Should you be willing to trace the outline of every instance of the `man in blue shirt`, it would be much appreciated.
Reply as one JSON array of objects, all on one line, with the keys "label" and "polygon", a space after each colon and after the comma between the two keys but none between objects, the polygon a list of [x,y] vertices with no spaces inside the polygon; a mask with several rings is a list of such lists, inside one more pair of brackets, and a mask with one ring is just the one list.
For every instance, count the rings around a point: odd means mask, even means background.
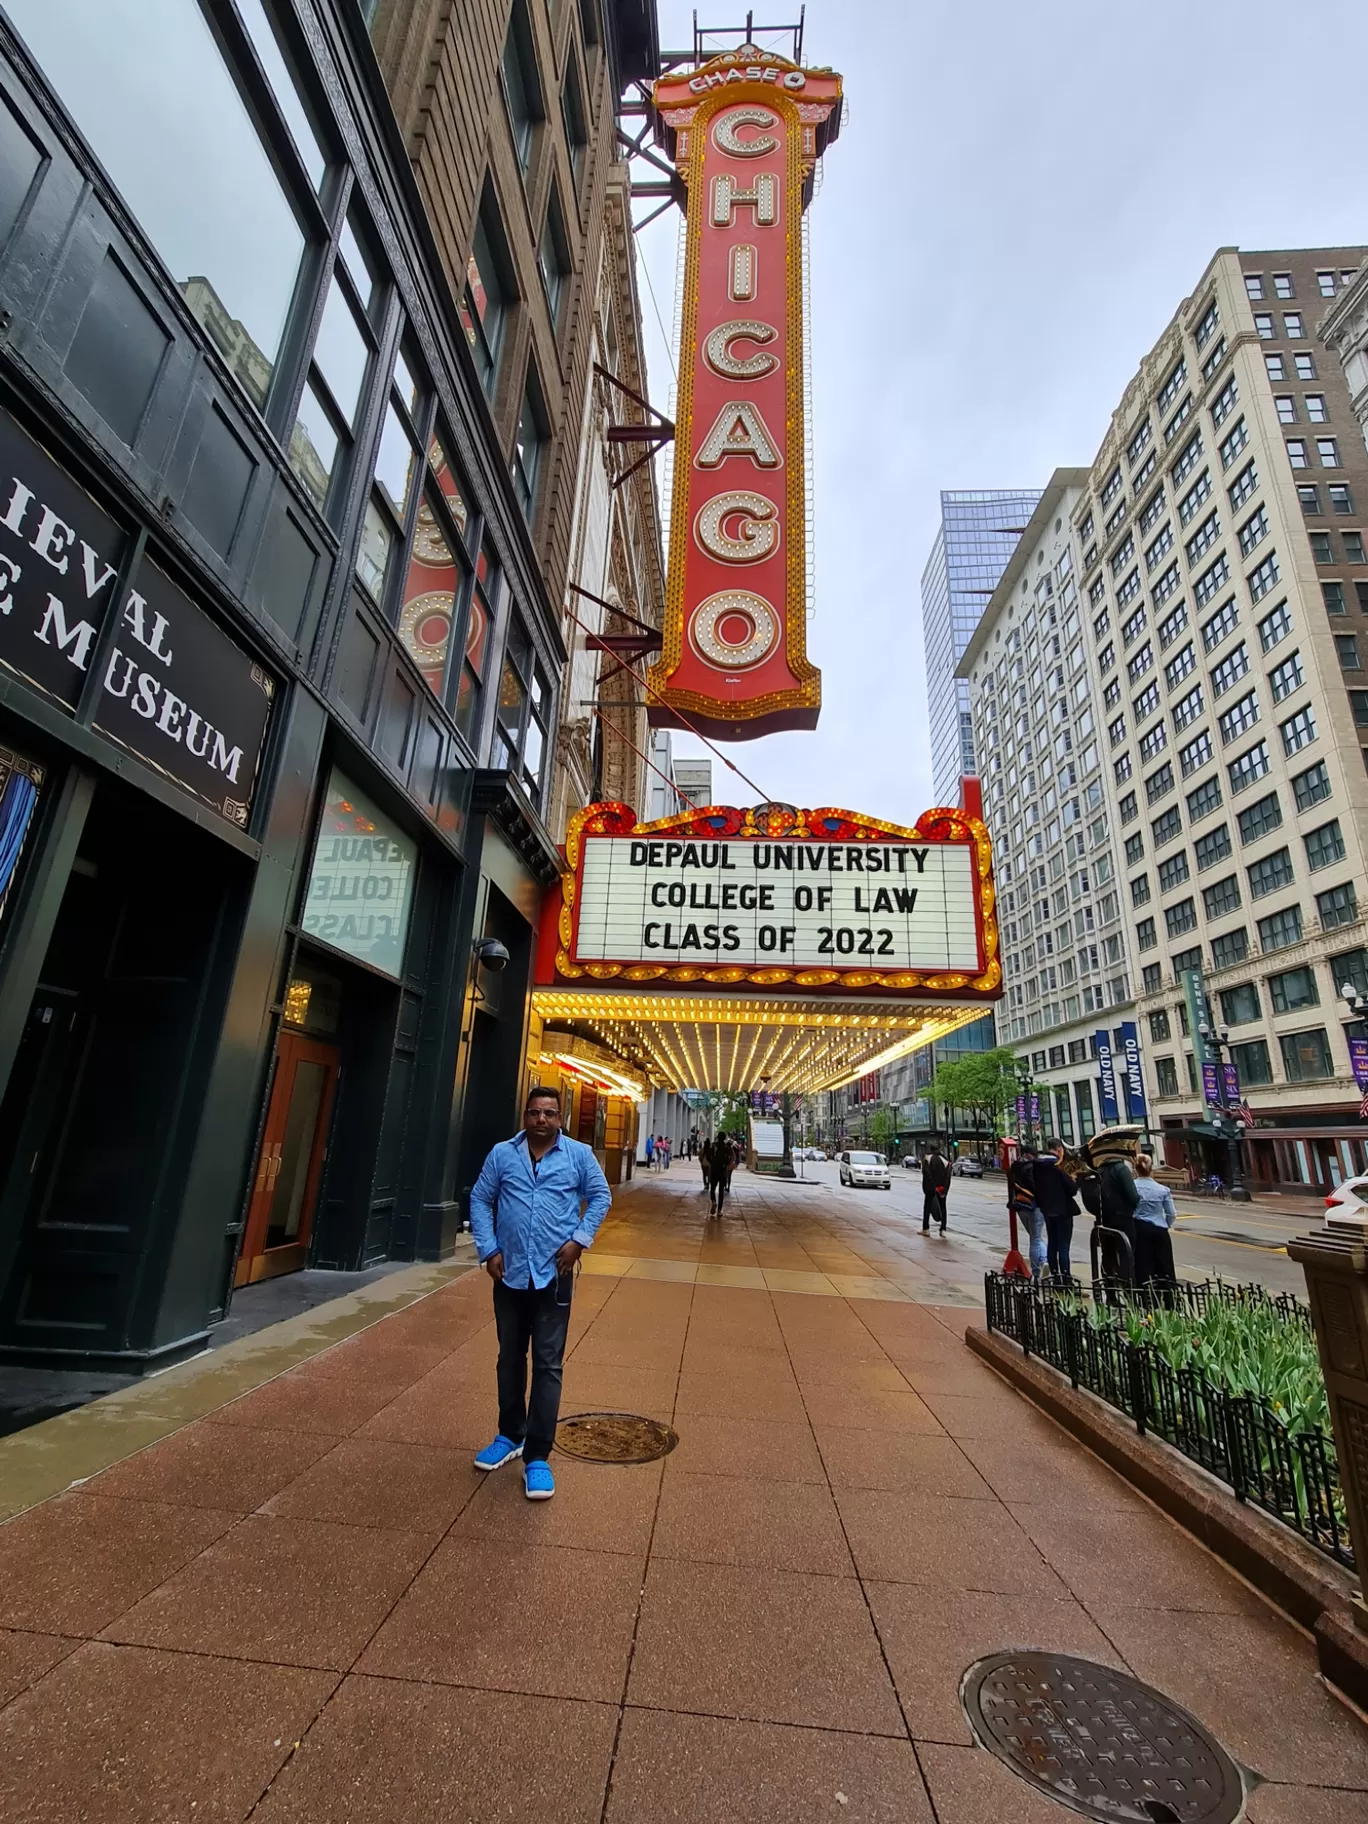
[{"label": "man in blue shirt", "polygon": [[[575,1266],[583,1250],[590,1246],[612,1199],[608,1185],[591,1148],[562,1135],[560,1098],[557,1089],[537,1086],[529,1090],[522,1134],[491,1149],[471,1194],[471,1226],[479,1258],[494,1283],[493,1299],[499,1347],[498,1363],[499,1433],[475,1458],[476,1468],[490,1471],[522,1455],[527,1498],[550,1499],[555,1485],[547,1460],[555,1437]],[[526,1386],[529,1345],[532,1357],[530,1400]]]}]

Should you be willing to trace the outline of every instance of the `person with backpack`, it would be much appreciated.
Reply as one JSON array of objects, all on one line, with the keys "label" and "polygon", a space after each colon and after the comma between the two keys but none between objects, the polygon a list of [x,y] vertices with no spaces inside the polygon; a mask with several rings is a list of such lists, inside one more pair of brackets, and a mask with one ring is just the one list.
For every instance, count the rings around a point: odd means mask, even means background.
[{"label": "person with backpack", "polygon": [[945,1235],[947,1226],[947,1195],[951,1180],[951,1172],[949,1162],[936,1146],[924,1159],[922,1165],[923,1211],[922,1233],[929,1233],[932,1216],[938,1221],[940,1233]]},{"label": "person with backpack", "polygon": [[1049,1151],[1036,1160],[1033,1174],[1036,1204],[1043,1215],[1046,1239],[1046,1265],[1051,1280],[1068,1282],[1071,1278],[1070,1249],[1074,1219],[1079,1209],[1072,1180],[1064,1168],[1065,1146],[1056,1138]]},{"label": "person with backpack", "polygon": [[1035,1172],[1035,1148],[1023,1145],[1009,1167],[1007,1175],[1008,1203],[1020,1222],[1026,1223],[1029,1236],[1029,1262],[1033,1278],[1039,1280],[1047,1258],[1044,1216],[1036,1201]]}]

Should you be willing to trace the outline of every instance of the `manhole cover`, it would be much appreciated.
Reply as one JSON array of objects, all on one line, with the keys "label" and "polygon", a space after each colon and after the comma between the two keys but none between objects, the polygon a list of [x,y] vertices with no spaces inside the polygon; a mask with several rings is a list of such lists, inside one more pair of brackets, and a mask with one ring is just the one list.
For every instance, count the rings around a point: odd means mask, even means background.
[{"label": "manhole cover", "polygon": [[600,1412],[573,1415],[559,1421],[556,1436],[556,1448],[570,1455],[598,1462],[631,1463],[651,1461],[667,1455],[677,1444],[677,1436],[667,1425],[648,1418],[624,1413]]},{"label": "manhole cover", "polygon": [[1195,1719],[1157,1691],[1124,1674],[1083,1659],[1041,1652],[1008,1652],[977,1661],[963,1676],[961,1698],[977,1740],[1021,1777],[1066,1807],[1107,1824],[1231,1824],[1241,1815],[1244,1795],[1240,1773],[1229,1757]]}]

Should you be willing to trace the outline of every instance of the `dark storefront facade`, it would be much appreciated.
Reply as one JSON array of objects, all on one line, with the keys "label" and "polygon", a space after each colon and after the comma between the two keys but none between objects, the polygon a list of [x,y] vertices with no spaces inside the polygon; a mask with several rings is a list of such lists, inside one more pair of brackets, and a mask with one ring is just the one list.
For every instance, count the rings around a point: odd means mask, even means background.
[{"label": "dark storefront facade", "polygon": [[[344,1268],[449,1252],[483,1147],[515,1120],[538,894],[558,863],[540,818],[563,654],[526,528],[355,6],[231,0],[12,0],[0,29],[0,1359],[147,1368],[198,1348],[238,1286],[307,1264]],[[497,938],[510,959],[498,975],[472,960],[478,937]]]}]

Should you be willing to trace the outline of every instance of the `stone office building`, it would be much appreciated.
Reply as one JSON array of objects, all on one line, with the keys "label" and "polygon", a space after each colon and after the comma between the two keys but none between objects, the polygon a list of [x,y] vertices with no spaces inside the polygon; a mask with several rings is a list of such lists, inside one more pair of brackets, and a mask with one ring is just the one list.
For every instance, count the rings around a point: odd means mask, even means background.
[{"label": "stone office building", "polygon": [[[557,861],[544,818],[566,649],[539,542],[554,478],[517,438],[481,367],[480,298],[452,290],[359,8],[342,0],[11,0],[0,28],[0,1224],[0,1357],[146,1368],[197,1348],[239,1284],[305,1263],[351,1267],[386,1256],[437,1258],[450,1244],[483,1144],[512,1121],[523,1059],[536,899]],[[602,80],[584,99],[586,145],[611,142],[616,40],[590,0]],[[501,975],[477,966],[472,939],[497,937],[511,955]],[[485,130],[504,93],[497,76],[465,101]]]}]

